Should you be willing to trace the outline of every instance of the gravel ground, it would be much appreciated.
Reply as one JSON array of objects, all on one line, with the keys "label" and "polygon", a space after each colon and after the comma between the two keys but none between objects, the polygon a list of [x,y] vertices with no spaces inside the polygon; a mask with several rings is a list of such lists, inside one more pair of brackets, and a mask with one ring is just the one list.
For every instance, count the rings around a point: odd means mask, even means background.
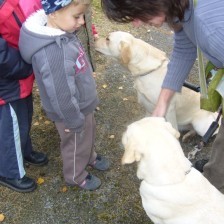
[{"label": "gravel ground", "polygon": [[[59,147],[59,138],[53,123],[47,120],[41,109],[37,86],[34,89],[34,100],[35,112],[33,120],[32,137],[34,145],[36,149],[47,153],[50,160],[48,165],[43,167],[26,167],[27,175],[40,181],[45,181],[39,184],[38,189],[32,193],[25,194],[17,193],[5,188],[0,187],[0,213],[4,214],[5,218],[2,223],[7,224],[79,224],[103,224],[107,223],[126,224],[150,224],[151,222],[143,210],[138,190],[140,183],[136,176],[136,164],[125,166],[121,166],[121,157],[123,153],[123,149],[121,143],[121,137],[127,125],[145,116],[145,111],[137,102],[136,93],[133,87],[133,80],[129,73],[122,68],[119,64],[97,53],[97,75],[96,80],[101,101],[99,109],[96,113],[97,129],[97,137],[96,148],[99,153],[108,157],[112,164],[110,170],[106,172],[102,172],[90,170],[102,180],[102,184],[101,188],[93,192],[89,192],[81,190],[76,187],[67,187],[64,182],[62,174],[62,164]],[[172,48],[172,33],[165,27],[158,29],[149,28],[134,29],[129,24],[121,25],[109,22],[103,15],[100,9],[99,3],[95,0],[93,9],[94,13],[94,21],[101,36],[105,36],[108,32],[120,30],[127,31],[164,51],[169,55]],[[188,142],[182,145],[185,153],[192,149],[193,147],[201,138],[195,137]],[[197,158],[208,157],[210,146],[197,155]],[[190,81],[197,84],[196,71],[194,67]]]}]

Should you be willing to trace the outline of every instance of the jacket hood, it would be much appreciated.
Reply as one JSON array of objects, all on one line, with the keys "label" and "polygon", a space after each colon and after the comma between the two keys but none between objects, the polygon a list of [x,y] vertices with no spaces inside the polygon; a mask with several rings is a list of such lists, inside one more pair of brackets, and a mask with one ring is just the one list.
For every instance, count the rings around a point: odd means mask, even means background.
[{"label": "jacket hood", "polygon": [[46,46],[54,42],[60,42],[61,35],[66,34],[67,33],[59,29],[48,27],[46,26],[47,20],[47,16],[44,11],[45,10],[40,10],[30,16],[23,25],[20,32],[19,46],[21,54],[23,58],[27,63],[31,64],[32,60],[32,56],[41,49]]}]

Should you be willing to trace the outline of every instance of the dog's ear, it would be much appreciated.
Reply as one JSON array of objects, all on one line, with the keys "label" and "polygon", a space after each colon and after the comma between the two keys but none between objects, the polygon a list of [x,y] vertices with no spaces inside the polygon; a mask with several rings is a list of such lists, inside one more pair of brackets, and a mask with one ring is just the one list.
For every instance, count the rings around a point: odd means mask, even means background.
[{"label": "dog's ear", "polygon": [[179,131],[178,131],[174,128],[173,127],[170,122],[165,122],[165,125],[169,132],[178,139],[179,139],[180,135]]},{"label": "dog's ear", "polygon": [[122,158],[122,162],[120,162],[124,165],[125,164],[130,164],[136,161],[136,162],[140,161],[141,157],[141,154],[137,151],[138,147],[138,143],[135,140],[135,139],[128,136],[127,131],[123,134],[122,140],[123,146],[124,144],[125,151]]},{"label": "dog's ear", "polygon": [[125,65],[126,65],[130,62],[131,58],[131,52],[129,44],[127,42],[121,41],[120,43],[120,47],[121,63]]}]

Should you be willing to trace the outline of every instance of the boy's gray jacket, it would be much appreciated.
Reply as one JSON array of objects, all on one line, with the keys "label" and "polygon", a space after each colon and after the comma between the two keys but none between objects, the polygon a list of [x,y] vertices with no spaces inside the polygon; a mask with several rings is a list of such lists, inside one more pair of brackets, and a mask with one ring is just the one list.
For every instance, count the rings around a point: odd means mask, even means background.
[{"label": "boy's gray jacket", "polygon": [[46,27],[47,17],[42,9],[32,15],[23,25],[21,29],[19,44],[20,51],[22,56],[27,63],[32,63],[35,76],[38,86],[43,107],[48,117],[53,121],[60,122],[64,122],[65,126],[72,131],[80,132],[84,127],[84,123],[85,115],[93,112],[99,102],[97,95],[95,81],[92,75],[92,68],[84,52],[76,35],[68,33],[54,28]]}]

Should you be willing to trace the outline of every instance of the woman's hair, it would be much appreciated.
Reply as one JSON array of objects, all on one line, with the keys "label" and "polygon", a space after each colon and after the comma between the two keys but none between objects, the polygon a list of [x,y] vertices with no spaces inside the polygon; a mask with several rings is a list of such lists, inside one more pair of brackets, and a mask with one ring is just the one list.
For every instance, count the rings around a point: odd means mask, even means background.
[{"label": "woman's hair", "polygon": [[164,13],[166,17],[166,21],[170,27],[175,27],[175,22],[177,19],[181,22],[184,18],[184,14],[185,10],[189,7],[189,0],[101,0],[101,5],[104,12],[109,19],[121,23],[126,23],[131,22],[135,19],[138,19],[144,22],[146,22],[152,18],[161,14]]}]

